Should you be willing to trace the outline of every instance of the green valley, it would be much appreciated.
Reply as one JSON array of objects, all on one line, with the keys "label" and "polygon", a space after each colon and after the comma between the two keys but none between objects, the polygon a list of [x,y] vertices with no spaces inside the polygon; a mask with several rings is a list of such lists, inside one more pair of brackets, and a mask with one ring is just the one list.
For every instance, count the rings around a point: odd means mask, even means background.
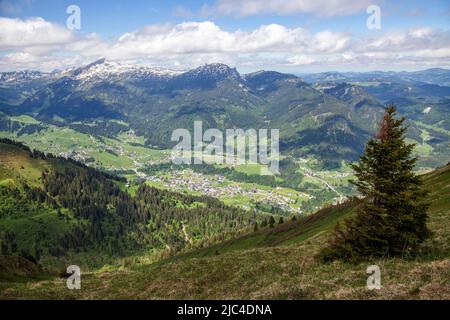
[{"label": "green valley", "polygon": [[[0,292],[1,298],[92,299],[223,299],[228,298],[275,299],[449,299],[450,241],[448,232],[449,224],[450,166],[445,166],[423,176],[426,189],[430,191],[429,198],[432,202],[429,225],[434,234],[433,238],[424,243],[418,256],[406,258],[364,260],[357,263],[336,262],[324,264],[316,260],[315,256],[327,240],[329,233],[337,222],[351,215],[356,204],[352,201],[323,209],[310,216],[278,225],[273,228],[267,227],[203,249],[198,249],[154,263],[137,262],[130,265],[124,264],[118,269],[97,270],[84,273],[82,290],[72,291],[65,288],[65,280],[54,276],[33,275],[24,269],[25,279],[20,282],[4,282]],[[380,266],[383,286],[381,290],[371,291],[366,288],[366,268],[373,264]]]},{"label": "green valley", "polygon": [[[173,188],[175,183],[182,184],[174,188],[179,191],[197,195],[207,195],[219,198],[229,204],[239,205],[245,208],[258,208],[270,213],[280,213],[280,210],[297,214],[309,213],[327,203],[333,203],[353,192],[347,182],[351,175],[344,161],[339,168],[325,169],[315,157],[301,158],[294,163],[289,156],[281,166],[282,177],[271,179],[260,175],[261,165],[253,165],[249,164],[228,166],[196,166],[185,172],[176,171],[171,162],[171,150],[151,149],[144,144],[144,138],[135,134],[133,130],[126,126],[114,136],[107,137],[94,132],[80,132],[69,127],[43,123],[29,116],[8,118],[4,116],[3,127],[0,136],[21,141],[30,147],[64,157],[70,158],[107,172],[117,174],[128,178],[131,192],[139,182],[145,180],[150,185],[162,188]],[[207,187],[213,180],[215,186],[224,189],[213,191]],[[284,180],[292,174],[297,174],[296,181],[287,182]],[[200,185],[190,188],[186,186],[195,184],[196,180],[206,183],[204,187]],[[272,198],[269,202],[262,206],[258,204],[262,200]],[[38,126],[38,130],[34,132],[31,126]],[[100,124],[93,122],[90,126],[95,127]],[[226,190],[231,188],[235,190],[230,193]],[[219,179],[214,178],[218,175]]]}]

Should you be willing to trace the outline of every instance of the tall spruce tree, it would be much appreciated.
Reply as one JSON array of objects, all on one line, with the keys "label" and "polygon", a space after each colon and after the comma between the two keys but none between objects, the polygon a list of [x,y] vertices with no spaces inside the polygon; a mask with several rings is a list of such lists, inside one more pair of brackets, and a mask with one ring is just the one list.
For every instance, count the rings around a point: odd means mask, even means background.
[{"label": "tall spruce tree", "polygon": [[405,140],[406,127],[404,123],[405,119],[396,117],[396,110],[395,106],[389,106],[385,110],[378,132],[374,138],[368,141],[365,152],[361,157],[359,163],[351,165],[358,180],[352,182],[363,197],[354,217],[344,221],[344,225],[337,225],[328,246],[319,254],[324,261],[338,259],[348,260],[371,256],[401,256],[414,253],[420,243],[431,235],[426,225],[428,204],[425,200],[426,192],[421,189],[422,180],[413,171],[417,158],[411,156],[415,144],[407,144]]}]

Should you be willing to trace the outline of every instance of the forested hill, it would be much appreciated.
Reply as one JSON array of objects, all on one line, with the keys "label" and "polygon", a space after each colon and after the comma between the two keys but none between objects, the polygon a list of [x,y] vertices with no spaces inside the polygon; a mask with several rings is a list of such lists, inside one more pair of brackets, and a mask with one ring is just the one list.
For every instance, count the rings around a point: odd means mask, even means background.
[{"label": "forested hill", "polygon": [[[139,262],[122,265],[124,270],[102,270],[82,273],[82,290],[67,290],[66,279],[48,275],[44,278],[35,277],[39,272],[35,266],[22,259],[0,257],[0,278],[2,269],[11,274],[17,274],[15,278],[0,283],[0,299],[32,298],[57,299],[249,299],[450,299],[450,289],[448,281],[450,274],[450,164],[423,176],[425,188],[430,192],[427,199],[431,202],[428,225],[434,235],[422,245],[417,256],[391,259],[368,258],[357,263],[338,261],[324,264],[313,257],[327,244],[329,233],[338,222],[354,214],[355,202],[349,202],[323,209],[312,215],[272,227],[268,226],[233,239],[165,259],[156,263]],[[379,265],[381,272],[382,289],[378,290],[368,290],[366,269],[371,265]]]},{"label": "forested hill", "polygon": [[122,180],[72,161],[35,151],[19,143],[3,139],[0,144],[0,232],[1,254],[21,256],[48,267],[63,266],[65,261],[75,264],[99,265],[109,261],[113,257],[117,257],[140,253],[172,254],[188,247],[194,247],[229,238],[244,231],[248,231],[256,223],[263,219],[262,215],[225,205],[217,199],[205,196],[194,196],[156,189],[143,184],[130,186]]}]

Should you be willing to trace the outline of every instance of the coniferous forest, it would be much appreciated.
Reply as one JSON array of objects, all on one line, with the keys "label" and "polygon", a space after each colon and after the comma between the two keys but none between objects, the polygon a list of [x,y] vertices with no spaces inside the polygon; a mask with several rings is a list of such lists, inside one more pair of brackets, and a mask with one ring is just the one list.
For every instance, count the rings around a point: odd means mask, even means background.
[{"label": "coniferous forest", "polygon": [[44,170],[40,178],[43,187],[31,186],[22,180],[19,186],[9,187],[0,186],[0,190],[3,200],[0,209],[0,218],[21,218],[25,219],[47,213],[54,214],[64,227],[55,236],[50,228],[42,228],[29,236],[34,237],[31,242],[17,242],[15,232],[5,231],[1,234],[2,254],[18,254],[36,261],[43,255],[64,256],[67,251],[79,252],[93,250],[112,257],[123,256],[147,250],[163,250],[174,253],[186,248],[198,247],[225,239],[251,229],[256,224],[262,221],[263,216],[255,212],[229,206],[214,198],[206,196],[196,196],[157,189],[143,184],[137,185],[133,196],[127,191],[123,181],[110,175],[65,159],[31,150],[20,143],[4,139],[0,143],[12,145],[28,153],[29,157],[51,162],[53,166]]}]

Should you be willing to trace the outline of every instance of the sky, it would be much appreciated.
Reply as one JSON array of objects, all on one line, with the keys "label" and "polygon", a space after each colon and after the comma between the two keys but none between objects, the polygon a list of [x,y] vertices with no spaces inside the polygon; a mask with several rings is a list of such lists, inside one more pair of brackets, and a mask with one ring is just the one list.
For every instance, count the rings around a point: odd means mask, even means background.
[{"label": "sky", "polygon": [[334,71],[405,70],[410,71],[436,67],[450,68],[450,0],[396,0],[200,0],[170,1],[118,0],[101,1],[73,0],[67,1],[45,0],[0,0],[0,71],[31,70],[49,71],[83,65],[103,57],[113,61],[176,69],[189,69],[208,63],[220,62],[235,67],[243,73],[264,69],[295,73]]}]

